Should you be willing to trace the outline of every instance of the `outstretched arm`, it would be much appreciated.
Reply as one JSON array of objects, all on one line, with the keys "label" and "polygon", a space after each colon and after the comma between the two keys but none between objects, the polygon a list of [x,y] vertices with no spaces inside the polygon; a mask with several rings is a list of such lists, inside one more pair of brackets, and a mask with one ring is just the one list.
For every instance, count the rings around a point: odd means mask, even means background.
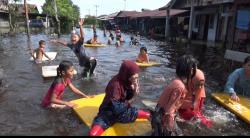
[{"label": "outstretched arm", "polygon": [[31,50],[31,53],[30,53],[34,60],[36,60],[36,58],[34,54],[35,54],[35,51],[33,50]]},{"label": "outstretched arm", "polygon": [[52,60],[45,52],[44,50],[42,51],[44,56],[50,60]]},{"label": "outstretched arm", "polygon": [[79,105],[70,102],[64,101],[61,100],[56,98],[58,96],[54,93],[56,92],[54,92],[51,98],[51,103],[62,105],[65,105],[69,107],[73,108],[77,106]]},{"label": "outstretched arm", "polygon": [[85,98],[91,98],[94,96],[88,96],[86,95],[78,89],[71,83],[70,82],[69,87],[72,91],[72,92],[81,96]]},{"label": "outstretched arm", "polygon": [[67,46],[68,43],[67,42],[63,40],[59,40],[53,39],[54,40],[50,40],[50,42],[55,43],[62,44],[60,45]]},{"label": "outstretched arm", "polygon": [[79,23],[80,29],[80,31],[81,39],[84,40],[84,34],[85,36],[83,28],[84,23],[84,19],[80,19]]}]

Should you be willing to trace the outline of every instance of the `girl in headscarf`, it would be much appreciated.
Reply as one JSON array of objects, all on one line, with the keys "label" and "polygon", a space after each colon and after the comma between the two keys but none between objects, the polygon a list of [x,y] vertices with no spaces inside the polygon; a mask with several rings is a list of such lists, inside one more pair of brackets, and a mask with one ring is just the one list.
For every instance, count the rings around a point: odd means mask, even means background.
[{"label": "girl in headscarf", "polygon": [[106,94],[104,99],[99,109],[99,112],[92,125],[92,127],[89,133],[90,136],[100,136],[108,128],[116,123],[130,123],[135,122],[136,119],[149,119],[150,117],[150,113],[148,112],[143,111],[131,106],[131,104],[136,96],[139,94],[139,67],[132,61],[124,61],[121,66],[119,73],[111,80],[105,90]]}]

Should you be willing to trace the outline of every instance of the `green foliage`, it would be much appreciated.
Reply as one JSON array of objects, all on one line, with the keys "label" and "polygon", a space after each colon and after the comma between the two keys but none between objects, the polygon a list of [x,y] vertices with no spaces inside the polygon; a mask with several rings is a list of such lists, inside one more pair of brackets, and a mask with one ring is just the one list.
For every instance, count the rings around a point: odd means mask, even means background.
[{"label": "green foliage", "polygon": [[[71,27],[72,23],[77,23],[80,17],[80,9],[76,4],[75,6],[71,0],[56,0],[58,12],[58,15],[61,21],[61,27],[63,28],[71,26],[69,27]],[[45,3],[42,8],[44,14],[48,14],[54,16],[55,16],[55,14],[53,0],[46,0]]]},{"label": "green foliage", "polygon": [[87,25],[91,25],[96,24],[96,20],[97,22],[96,17],[92,16],[86,16],[84,20],[84,24]]}]

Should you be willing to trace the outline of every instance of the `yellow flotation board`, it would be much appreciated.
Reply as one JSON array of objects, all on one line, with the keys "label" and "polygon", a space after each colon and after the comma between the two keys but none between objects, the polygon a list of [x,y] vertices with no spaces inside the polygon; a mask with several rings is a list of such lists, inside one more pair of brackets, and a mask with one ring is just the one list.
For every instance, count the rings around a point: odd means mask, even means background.
[{"label": "yellow flotation board", "polygon": [[250,98],[242,97],[244,96],[239,96],[240,100],[240,102],[236,102],[232,100],[231,99],[228,93],[213,93],[212,96],[217,102],[232,112],[244,121],[250,124]]},{"label": "yellow flotation board", "polygon": [[[99,110],[99,106],[100,106],[104,98],[105,94],[100,94],[102,95],[98,95],[93,98],[87,99],[85,98],[77,100],[72,101],[73,103],[78,104],[78,107],[77,107],[73,109],[82,121],[89,127],[91,127],[93,121],[97,114]],[[139,136],[144,135],[150,132],[151,132],[151,125],[149,121],[147,120],[137,120],[135,123],[123,124],[118,123],[106,130],[102,136]]]},{"label": "yellow flotation board", "polygon": [[105,47],[107,45],[103,44],[84,44],[85,47]]},{"label": "yellow flotation board", "polygon": [[146,63],[142,63],[136,62],[136,64],[140,67],[148,67],[157,66],[161,65],[161,63],[155,62],[151,61],[153,62]]}]

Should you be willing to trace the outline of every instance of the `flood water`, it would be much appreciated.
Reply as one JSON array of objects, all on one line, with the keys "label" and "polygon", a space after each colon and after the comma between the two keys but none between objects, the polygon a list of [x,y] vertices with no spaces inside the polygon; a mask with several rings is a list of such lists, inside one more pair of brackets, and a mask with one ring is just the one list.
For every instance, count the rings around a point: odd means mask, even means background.
[{"label": "flood water", "polygon": [[[39,40],[47,40],[47,52],[58,52],[57,58],[50,65],[58,65],[60,61],[65,59],[74,62],[76,68],[80,73],[81,69],[78,65],[78,61],[73,52],[68,48],[48,42],[55,37],[51,35],[40,33],[38,34],[33,34],[30,41],[27,41],[26,34],[19,34],[14,37],[4,37],[0,43],[0,68],[4,79],[2,88],[0,88],[0,135],[31,135],[78,136],[87,135],[89,128],[81,122],[72,110],[57,111],[45,110],[40,105],[42,100],[53,80],[44,80],[41,75],[41,66],[35,64],[28,59],[30,58],[29,51],[30,47],[37,48]],[[250,135],[250,129],[249,125],[240,120],[231,113],[220,106],[209,97],[210,93],[214,91],[222,89],[225,78],[222,74],[223,54],[219,52],[218,48],[212,47],[208,47],[201,45],[180,45],[142,38],[142,42],[148,49],[151,58],[164,64],[159,67],[154,67],[143,69],[140,75],[141,94],[137,99],[135,106],[145,108],[141,100],[157,101],[165,85],[169,83],[174,77],[175,59],[184,53],[192,53],[200,62],[200,67],[205,71],[207,79],[207,96],[204,114],[215,121],[214,127],[209,129],[193,127],[188,124],[181,124],[185,135]],[[120,65],[124,59],[135,59],[139,51],[140,47],[132,47],[128,45],[130,34],[124,34],[127,42],[118,48],[113,45],[103,48],[96,49],[91,48],[87,48],[88,55],[98,58],[98,63],[94,78],[89,81],[83,81],[77,74],[72,81],[79,89],[90,94],[98,94],[104,92],[106,85],[112,77],[118,73]],[[73,94],[67,89],[63,98],[69,100],[78,99],[79,97]],[[92,35],[92,30],[85,29],[86,36],[85,40],[90,39]],[[107,38],[104,38],[101,30],[98,30],[99,37],[102,42],[107,42]],[[71,35],[63,35],[62,38],[69,41]],[[43,65],[49,65],[49,63],[45,63]]]}]

